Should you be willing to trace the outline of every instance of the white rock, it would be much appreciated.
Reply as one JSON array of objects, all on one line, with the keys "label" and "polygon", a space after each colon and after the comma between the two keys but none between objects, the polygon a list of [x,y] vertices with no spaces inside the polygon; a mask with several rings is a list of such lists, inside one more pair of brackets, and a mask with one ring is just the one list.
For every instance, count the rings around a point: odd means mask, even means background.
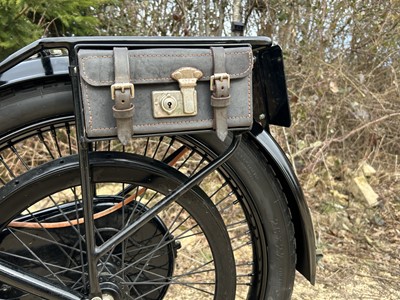
[{"label": "white rock", "polygon": [[360,176],[353,178],[350,186],[350,190],[352,193],[356,198],[366,202],[371,207],[378,205],[378,199],[379,197],[372,188],[369,184],[365,176]]}]

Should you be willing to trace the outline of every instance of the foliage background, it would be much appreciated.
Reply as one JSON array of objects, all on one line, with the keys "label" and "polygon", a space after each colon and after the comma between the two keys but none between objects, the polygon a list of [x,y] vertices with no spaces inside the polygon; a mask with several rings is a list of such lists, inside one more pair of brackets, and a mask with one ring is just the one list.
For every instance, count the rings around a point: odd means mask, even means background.
[{"label": "foliage background", "polygon": [[[399,258],[400,254],[400,182],[399,158],[400,74],[400,0],[248,0],[235,2],[241,3],[241,13],[245,26],[245,35],[264,35],[272,37],[284,49],[288,85],[294,126],[288,129],[274,128],[273,132],[291,160],[302,183],[313,214],[320,250],[325,255],[319,264],[317,286],[312,290],[300,279],[294,297],[300,299],[331,298],[399,298],[397,283],[400,278]],[[95,35],[167,35],[187,36],[200,35],[212,36],[230,35],[230,22],[233,9],[232,1],[220,0],[190,1],[186,0],[135,1],[123,0],[108,1],[104,0],[0,0],[0,59],[38,38],[46,36]],[[377,172],[368,181],[379,197],[379,206],[371,207],[351,193],[352,180],[359,172],[364,163],[372,165]]]}]

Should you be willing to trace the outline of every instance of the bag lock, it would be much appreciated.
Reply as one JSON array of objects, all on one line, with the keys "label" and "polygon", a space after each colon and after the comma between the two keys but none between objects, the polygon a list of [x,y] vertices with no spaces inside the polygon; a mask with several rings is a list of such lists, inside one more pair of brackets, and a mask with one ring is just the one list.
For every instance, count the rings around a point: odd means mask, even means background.
[{"label": "bag lock", "polygon": [[174,90],[164,91],[152,91],[153,109],[153,114],[154,118],[167,118],[191,116],[197,115],[197,93],[195,89],[197,82],[203,75],[201,71],[192,67],[182,67],[171,73],[171,77],[179,83],[180,90],[172,91]]}]

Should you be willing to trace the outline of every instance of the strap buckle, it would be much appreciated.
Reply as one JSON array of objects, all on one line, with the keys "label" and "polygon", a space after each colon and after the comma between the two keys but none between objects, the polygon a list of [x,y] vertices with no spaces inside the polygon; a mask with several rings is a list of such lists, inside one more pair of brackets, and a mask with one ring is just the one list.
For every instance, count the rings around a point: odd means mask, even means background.
[{"label": "strap buckle", "polygon": [[114,101],[115,99],[115,91],[117,90],[121,90],[123,94],[124,92],[125,94],[125,89],[129,89],[130,91],[130,98],[134,98],[134,85],[131,83],[116,83],[112,85],[111,86],[111,96]]},{"label": "strap buckle", "polygon": [[227,80],[228,82],[228,90],[230,87],[230,75],[227,73],[216,73],[210,77],[210,91],[214,91],[215,83],[216,80],[221,80],[219,81]]}]

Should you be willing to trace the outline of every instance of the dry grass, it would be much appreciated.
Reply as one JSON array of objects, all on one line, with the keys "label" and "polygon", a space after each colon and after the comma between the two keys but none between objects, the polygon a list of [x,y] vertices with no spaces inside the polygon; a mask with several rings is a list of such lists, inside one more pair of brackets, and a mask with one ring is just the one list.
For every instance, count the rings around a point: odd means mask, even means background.
[{"label": "dry grass", "polygon": [[[294,299],[399,299],[400,265],[400,172],[399,168],[400,142],[399,126],[400,122],[400,101],[399,78],[400,66],[385,62],[373,65],[366,62],[349,61],[345,54],[328,63],[315,59],[311,50],[308,55],[305,51],[301,64],[289,55],[287,62],[288,81],[294,125],[288,129],[275,128],[274,133],[280,143],[285,149],[296,170],[302,184],[312,213],[318,240],[318,247],[323,256],[318,265],[316,286],[312,287],[300,276],[296,281]],[[368,182],[379,196],[379,206],[369,207],[366,201],[351,194],[352,178],[358,175],[364,162],[374,167],[376,174],[368,178]]]},{"label": "dry grass", "polygon": [[398,288],[398,283],[400,279],[400,252],[399,248],[400,240],[400,203],[390,202],[375,208],[367,208],[364,204],[350,197],[344,202],[334,198],[330,192],[321,187],[306,194],[312,209],[315,228],[317,233],[319,251],[324,255],[317,265],[317,283],[314,288],[300,276],[296,279],[294,294],[294,299],[399,299],[400,295]]}]

